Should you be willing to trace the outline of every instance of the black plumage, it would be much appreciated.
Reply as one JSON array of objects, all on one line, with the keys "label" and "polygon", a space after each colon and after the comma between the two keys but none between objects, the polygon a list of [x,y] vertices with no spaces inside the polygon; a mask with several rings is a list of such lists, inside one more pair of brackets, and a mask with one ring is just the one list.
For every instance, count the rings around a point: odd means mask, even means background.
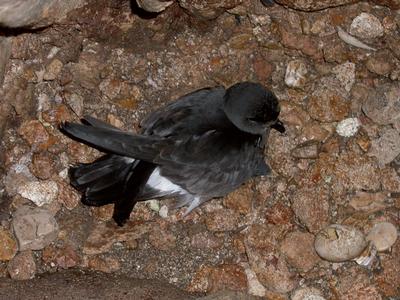
[{"label": "black plumage", "polygon": [[179,198],[178,206],[189,205],[187,213],[205,201],[215,197],[222,197],[235,189],[252,177],[269,174],[270,169],[264,160],[264,145],[271,127],[281,132],[286,131],[278,118],[280,110],[277,98],[260,84],[247,82],[241,82],[227,89],[220,87],[202,89],[182,97],[176,101],[152,113],[143,121],[141,135],[125,132],[92,117],[85,117],[80,124],[66,122],[61,125],[61,130],[69,136],[107,153],[109,153],[90,164],[81,164],[70,169],[70,179],[73,186],[83,194],[82,202],[93,207],[115,202],[113,219],[121,226],[127,220],[136,202],[149,199],[175,196]]}]

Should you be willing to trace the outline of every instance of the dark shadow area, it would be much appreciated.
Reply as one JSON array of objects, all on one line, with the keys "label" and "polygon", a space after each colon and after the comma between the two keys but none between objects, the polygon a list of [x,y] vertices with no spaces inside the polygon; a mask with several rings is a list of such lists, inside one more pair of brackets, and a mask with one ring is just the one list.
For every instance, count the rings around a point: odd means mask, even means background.
[{"label": "dark shadow area", "polygon": [[173,299],[195,299],[195,296],[192,295],[166,283],[155,280],[146,280],[130,278],[126,276],[120,276],[112,274],[89,272],[85,272],[74,270],[41,275],[34,279],[25,281],[17,281],[7,278],[0,278],[0,299],[7,299],[11,300],[15,299],[66,299],[129,299],[133,300],[152,299],[162,300]]}]

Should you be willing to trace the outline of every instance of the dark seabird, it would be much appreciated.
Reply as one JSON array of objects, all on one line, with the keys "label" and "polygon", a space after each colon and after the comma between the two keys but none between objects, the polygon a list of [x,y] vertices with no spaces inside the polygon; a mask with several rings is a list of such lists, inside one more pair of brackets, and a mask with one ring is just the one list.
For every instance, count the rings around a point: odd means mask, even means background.
[{"label": "dark seabird", "polygon": [[78,165],[70,168],[70,184],[83,194],[82,201],[85,205],[98,206],[115,203],[113,217],[120,227],[126,222],[136,202],[150,199],[172,197],[177,197],[177,207],[187,206],[186,214],[209,199],[224,196],[237,188],[252,177],[270,174],[270,169],[264,160],[264,147],[271,127],[282,133],[286,130],[279,120],[280,106],[275,95],[258,83],[242,82],[234,85],[229,88],[217,87],[201,89],[186,95],[152,113],[141,123],[142,131],[138,134],[123,131],[92,117],[85,117],[80,124],[66,122],[60,125],[62,132],[75,139],[107,153],[92,163]]}]

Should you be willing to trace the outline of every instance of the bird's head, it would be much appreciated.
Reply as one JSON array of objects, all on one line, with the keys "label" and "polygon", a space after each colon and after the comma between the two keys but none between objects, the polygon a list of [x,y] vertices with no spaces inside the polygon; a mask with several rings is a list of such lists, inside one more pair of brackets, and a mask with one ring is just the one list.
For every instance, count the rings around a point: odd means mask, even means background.
[{"label": "bird's head", "polygon": [[272,92],[264,88],[261,84],[249,82],[242,82],[234,85],[227,89],[224,101],[224,111],[229,120],[239,129],[245,132],[257,135],[264,135],[269,128],[272,128],[282,133],[285,132],[285,128],[283,124],[278,118],[280,112],[280,108],[278,100]]}]

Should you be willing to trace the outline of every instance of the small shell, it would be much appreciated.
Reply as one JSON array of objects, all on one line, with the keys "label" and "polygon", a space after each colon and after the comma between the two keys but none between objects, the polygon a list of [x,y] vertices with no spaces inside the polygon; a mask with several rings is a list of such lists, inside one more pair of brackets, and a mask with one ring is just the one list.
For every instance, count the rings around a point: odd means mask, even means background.
[{"label": "small shell", "polygon": [[345,42],[353,46],[367,50],[376,51],[376,49],[367,45],[356,38],[352,36],[345,31],[339,26],[337,26],[338,34],[339,37]]},{"label": "small shell", "polygon": [[157,13],[163,11],[169,6],[173,4],[173,1],[166,1],[164,2],[156,0],[136,0],[137,3],[139,7],[149,12],[153,12]]},{"label": "small shell", "polygon": [[376,247],[378,251],[384,251],[390,249],[395,242],[396,242],[398,235],[398,233],[396,227],[391,223],[387,222],[383,222],[381,223],[375,224],[373,228],[370,231],[367,236],[367,240],[371,241]]},{"label": "small shell", "polygon": [[377,250],[374,244],[373,243],[369,243],[368,247],[361,253],[359,257],[355,258],[354,261],[358,264],[365,267],[370,268],[377,258]]},{"label": "small shell", "polygon": [[316,235],[314,245],[316,251],[321,258],[333,262],[342,262],[353,259],[360,255],[367,246],[368,245],[362,232],[351,226],[332,224],[323,229]]}]

